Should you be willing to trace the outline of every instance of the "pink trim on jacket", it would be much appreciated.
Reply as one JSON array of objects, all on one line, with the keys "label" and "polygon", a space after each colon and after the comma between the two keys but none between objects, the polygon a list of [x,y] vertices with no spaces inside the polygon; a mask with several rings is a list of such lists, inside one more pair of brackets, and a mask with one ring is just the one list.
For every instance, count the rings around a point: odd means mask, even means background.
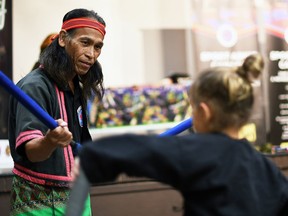
[{"label": "pink trim on jacket", "polygon": [[[65,104],[65,100],[64,93],[61,91],[59,91],[58,87],[55,85],[56,92],[58,100],[58,101],[60,108],[61,117],[64,121],[68,123],[67,110],[66,112]],[[70,176],[71,174],[71,166],[74,166],[74,160],[71,160],[71,158],[74,158],[73,155],[72,149],[70,145],[68,147],[64,149],[64,155],[66,167],[67,175]],[[69,158],[70,160],[70,165],[69,162]]]},{"label": "pink trim on jacket", "polygon": [[41,131],[39,130],[28,130],[30,131],[25,131],[20,133],[17,138],[16,140],[16,144],[15,148],[19,147],[19,146],[25,142],[26,142],[32,139],[39,138],[43,137],[43,135]]},{"label": "pink trim on jacket", "polygon": [[58,176],[56,175],[39,173],[26,168],[20,165],[16,164],[14,166],[13,172],[21,177],[36,183],[41,184],[45,183],[45,180],[35,178],[32,176],[39,177],[45,179],[55,180],[62,181],[70,181],[73,179],[69,176],[70,177],[64,176]]},{"label": "pink trim on jacket", "polygon": [[68,119],[66,110],[65,105],[65,97],[63,92],[61,91],[59,91],[58,87],[55,85],[56,92],[58,100],[58,103],[60,107],[60,110],[61,118],[68,123]]},{"label": "pink trim on jacket", "polygon": [[[27,175],[14,167],[12,171],[12,172],[18,176],[22,177],[22,178],[37,184],[45,185],[45,180],[39,179],[40,178],[35,178],[31,176]],[[13,165],[16,166],[16,164]]]},{"label": "pink trim on jacket", "polygon": [[[29,169],[18,164],[14,163],[13,173],[31,182],[43,185],[52,185],[59,186],[63,185],[59,183],[47,182],[47,180],[53,180],[65,182],[70,182],[72,181],[71,174],[71,169],[74,165],[74,158],[71,146],[69,145],[68,147],[64,148],[64,157],[66,169],[66,175],[68,176],[62,176],[47,174],[45,174],[33,171]],[[23,143],[32,139],[42,137],[44,136],[40,130],[32,130],[30,131],[25,131],[19,134],[16,141],[16,148],[20,146]],[[56,94],[57,94],[58,102],[60,110],[60,117],[65,121],[68,123],[67,112],[65,106],[65,97],[63,92],[59,90],[57,86],[55,84]],[[65,187],[69,184],[64,184]]]}]

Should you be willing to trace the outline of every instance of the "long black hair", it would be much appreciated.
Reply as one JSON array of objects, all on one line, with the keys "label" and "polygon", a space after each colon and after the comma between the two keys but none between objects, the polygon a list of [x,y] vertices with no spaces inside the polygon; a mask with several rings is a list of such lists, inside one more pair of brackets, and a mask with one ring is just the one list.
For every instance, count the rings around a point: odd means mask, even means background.
[{"label": "long black hair", "polygon": [[[53,79],[58,86],[63,87],[68,86],[68,77],[72,76],[74,72],[74,67],[70,56],[66,53],[65,49],[58,44],[57,37],[43,52],[40,57],[40,64],[44,66],[44,71]],[[86,102],[94,94],[100,101],[103,97],[104,93],[103,80],[103,76],[101,64],[97,60],[94,64],[85,75],[79,77],[79,79],[82,84],[83,96]],[[82,9],[75,9],[65,14],[63,18],[63,22],[75,18],[86,17],[94,19],[106,26],[105,21],[97,13],[92,10]],[[73,35],[74,29],[66,31],[69,35]]]}]

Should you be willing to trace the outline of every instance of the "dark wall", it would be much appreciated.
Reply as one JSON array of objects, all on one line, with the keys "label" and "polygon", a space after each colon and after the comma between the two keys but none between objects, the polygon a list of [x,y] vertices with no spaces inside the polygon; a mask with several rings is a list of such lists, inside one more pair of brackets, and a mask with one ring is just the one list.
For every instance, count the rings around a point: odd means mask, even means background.
[{"label": "dark wall", "polygon": [[[5,2],[5,8],[1,8],[0,9],[5,9],[6,11],[5,13],[1,13],[1,10],[0,13],[0,70],[5,73],[8,77],[12,78],[13,71],[12,70],[12,14],[12,0],[9,0]],[[0,88],[0,139],[7,139],[8,137],[8,106],[9,96],[7,92],[1,87]],[[4,25],[2,29],[1,21],[3,21],[4,19]]]}]

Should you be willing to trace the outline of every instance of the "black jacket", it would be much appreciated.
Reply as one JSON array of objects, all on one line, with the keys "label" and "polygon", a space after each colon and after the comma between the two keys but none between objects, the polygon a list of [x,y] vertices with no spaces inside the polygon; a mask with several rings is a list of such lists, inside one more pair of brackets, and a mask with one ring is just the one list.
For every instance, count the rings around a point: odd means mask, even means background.
[{"label": "black jacket", "polygon": [[[32,139],[43,137],[49,128],[40,121],[32,113],[19,103],[13,96],[10,101],[9,120],[9,141],[11,152],[14,162],[14,167],[13,172],[20,177],[38,184],[46,185],[67,186],[71,180],[71,174],[72,166],[74,162],[74,158],[71,146],[64,148],[57,148],[47,160],[40,162],[30,162],[26,157],[24,149],[25,143]],[[56,86],[52,79],[49,78],[41,68],[39,68],[31,72],[16,84],[37,103],[55,120],[61,118],[68,123],[68,127],[73,135],[73,139],[79,143],[91,140],[87,125],[87,120],[85,117],[85,109],[81,110],[82,104],[81,99],[82,95],[77,76],[75,79],[75,90],[73,95],[70,89]]]},{"label": "black jacket", "polygon": [[193,134],[182,136],[175,136],[163,137],[151,135],[131,135],[127,134],[110,137],[91,142],[84,146],[80,154],[81,165],[90,182],[95,183],[105,182],[114,180],[121,172],[132,176],[147,177],[172,186],[183,195],[185,216],[272,216],[288,216],[288,180],[272,162],[259,152],[254,149],[246,140],[234,140],[222,134]]}]

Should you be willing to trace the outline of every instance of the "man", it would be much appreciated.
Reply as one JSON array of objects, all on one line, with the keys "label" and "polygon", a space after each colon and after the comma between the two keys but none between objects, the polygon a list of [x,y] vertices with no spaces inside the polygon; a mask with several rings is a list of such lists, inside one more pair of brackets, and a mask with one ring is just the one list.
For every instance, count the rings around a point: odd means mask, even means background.
[{"label": "man", "polygon": [[[103,76],[101,66],[97,60],[101,52],[105,33],[105,22],[96,12],[83,9],[74,9],[66,14],[63,18],[63,23],[59,34],[54,37],[52,42],[40,56],[40,67],[30,73],[16,84],[30,96],[50,115],[57,120],[59,127],[48,131],[48,127],[41,122],[12,97],[10,102],[9,125],[9,139],[11,151],[14,162],[14,173],[11,198],[11,215],[63,215],[69,194],[69,186],[71,182],[71,171],[74,165],[73,148],[70,144],[72,139],[78,143],[82,143],[91,139],[87,125],[86,112],[86,101],[93,94],[101,100],[103,96]],[[88,197],[85,215],[91,215],[90,201]]]}]

